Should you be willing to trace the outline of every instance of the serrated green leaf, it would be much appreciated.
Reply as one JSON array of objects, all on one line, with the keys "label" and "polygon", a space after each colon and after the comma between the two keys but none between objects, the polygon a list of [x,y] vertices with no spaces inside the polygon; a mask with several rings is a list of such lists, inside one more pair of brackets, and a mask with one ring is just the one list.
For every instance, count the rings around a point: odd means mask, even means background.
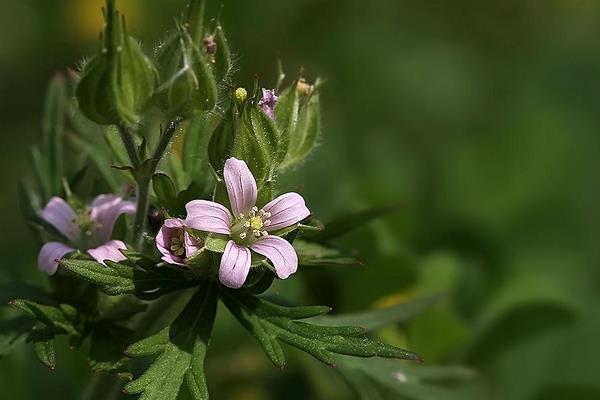
[{"label": "serrated green leaf", "polygon": [[95,261],[90,260],[72,259],[62,259],[59,264],[66,270],[76,276],[100,287],[103,292],[109,295],[118,295],[135,292],[135,285],[133,280],[134,268],[117,263],[107,263],[107,265],[103,265]]},{"label": "serrated green leaf", "polygon": [[176,400],[184,380],[193,399],[198,400],[208,400],[208,390],[204,370],[205,357],[215,316],[218,296],[217,284],[213,282],[205,282],[199,289],[182,312],[172,324],[155,335],[132,345],[126,351],[127,355],[135,356],[155,354],[159,354],[155,361],[140,377],[126,385],[125,390],[128,394],[141,393],[140,400]]},{"label": "serrated green leaf", "polygon": [[364,336],[364,329],[359,327],[346,327],[320,326],[296,320],[324,314],[330,310],[328,307],[294,307],[290,308],[276,305],[242,291],[223,289],[221,298],[227,307],[232,313],[257,339],[272,362],[279,367],[283,367],[285,363],[285,358],[279,341],[283,341],[312,355],[319,360],[327,364],[335,365],[335,354],[352,355],[362,357],[383,357],[405,359],[419,361],[420,357],[414,353],[370,339]]},{"label": "serrated green leaf", "polygon": [[73,320],[69,318],[73,315],[69,312],[65,313],[61,308],[47,305],[39,304],[29,300],[22,299],[11,300],[10,305],[11,305],[25,312],[26,314],[40,322],[46,326],[52,328],[54,333],[62,333],[72,335],[77,335],[77,330],[73,324]]},{"label": "serrated green leaf", "polygon": [[388,205],[366,209],[342,215],[325,224],[323,230],[319,231],[309,231],[303,236],[308,240],[321,243],[337,238],[373,220],[394,212],[399,211],[403,206],[396,204],[394,205]]},{"label": "serrated green leaf", "polygon": [[411,318],[425,311],[445,297],[443,294],[426,296],[388,307],[355,313],[322,316],[314,318],[310,321],[320,325],[333,326],[347,325],[352,326],[360,326],[368,330],[373,330],[392,323],[401,323],[407,321]]},{"label": "serrated green leaf", "polygon": [[71,259],[63,259],[59,262],[68,272],[97,286],[106,294],[112,296],[126,294],[134,294],[141,299],[148,300],[154,299],[171,292],[195,286],[197,283],[185,276],[186,271],[180,271],[165,267],[157,267],[153,264],[152,268],[144,269],[142,265],[126,265],[125,262],[132,263],[130,260],[118,263],[107,260],[105,266],[93,260]]}]

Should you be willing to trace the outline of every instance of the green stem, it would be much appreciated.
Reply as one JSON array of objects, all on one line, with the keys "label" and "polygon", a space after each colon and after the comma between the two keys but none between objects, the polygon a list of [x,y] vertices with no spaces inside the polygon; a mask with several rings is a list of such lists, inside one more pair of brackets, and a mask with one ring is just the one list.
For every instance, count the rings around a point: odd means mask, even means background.
[{"label": "green stem", "polygon": [[151,178],[147,178],[136,180],[136,212],[134,221],[133,240],[135,246],[139,251],[143,243],[143,233],[145,228],[147,215],[150,201],[149,195]]},{"label": "green stem", "polygon": [[123,143],[127,153],[134,168],[138,168],[141,163],[140,157],[133,137],[133,133],[131,129],[125,126],[119,125],[118,128]]},{"label": "green stem", "polygon": [[182,122],[181,118],[177,118],[167,124],[166,128],[162,131],[157,146],[150,159],[142,161],[135,144],[131,130],[127,127],[119,126],[122,140],[134,169],[133,173],[136,184],[136,196],[137,200],[133,234],[133,243],[136,249],[141,249],[143,242],[143,235],[146,225],[146,219],[149,207],[150,199],[150,187],[151,181],[166,150],[179,126]]}]

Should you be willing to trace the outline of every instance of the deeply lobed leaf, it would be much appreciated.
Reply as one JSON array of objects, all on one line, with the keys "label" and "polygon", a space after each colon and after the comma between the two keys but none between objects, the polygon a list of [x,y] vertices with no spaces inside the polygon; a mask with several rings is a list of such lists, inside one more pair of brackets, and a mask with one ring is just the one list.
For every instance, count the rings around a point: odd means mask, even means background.
[{"label": "deeply lobed leaf", "polygon": [[364,328],[356,327],[336,327],[316,325],[296,320],[322,315],[331,309],[327,307],[283,307],[243,292],[224,289],[221,297],[224,303],[233,314],[257,339],[270,359],[277,366],[282,368],[285,364],[285,357],[279,341],[283,341],[312,355],[319,360],[327,364],[335,365],[335,354],[352,355],[362,357],[385,357],[421,361],[420,357],[414,353],[366,337]]},{"label": "deeply lobed leaf", "polygon": [[182,312],[172,324],[154,335],[132,345],[126,350],[126,354],[135,357],[147,355],[159,355],[143,375],[128,384],[125,388],[126,393],[132,394],[141,393],[140,400],[176,400],[182,385],[185,381],[187,389],[194,400],[201,400],[208,399],[208,390],[204,370],[205,357],[216,312],[218,292],[216,283],[207,281],[202,284]]}]

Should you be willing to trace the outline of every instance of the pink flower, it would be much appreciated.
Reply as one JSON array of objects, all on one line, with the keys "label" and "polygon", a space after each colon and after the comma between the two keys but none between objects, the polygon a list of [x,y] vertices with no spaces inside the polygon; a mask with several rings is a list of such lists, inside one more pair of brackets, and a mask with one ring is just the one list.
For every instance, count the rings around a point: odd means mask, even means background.
[{"label": "pink flower", "polygon": [[259,101],[258,105],[260,106],[264,113],[268,115],[272,119],[274,119],[274,110],[277,103],[279,99],[275,93],[275,89],[266,89],[262,88],[262,97]]},{"label": "pink flower", "polygon": [[256,207],[257,193],[256,181],[244,161],[231,158],[226,161],[224,168],[224,179],[233,214],[223,205],[211,201],[193,200],[186,205],[187,214],[186,225],[194,229],[220,234],[229,235],[230,239],[227,244],[220,263],[219,276],[221,283],[231,288],[240,288],[246,280],[251,264],[251,250],[268,258],[272,263],[279,278],[284,279],[297,271],[298,259],[293,246],[284,239],[268,233],[289,227],[309,216],[310,212],[306,206],[303,197],[296,193],[286,193],[271,201],[260,210]]},{"label": "pink flower", "polygon": [[135,204],[129,201],[124,201],[120,196],[106,194],[97,196],[92,202],[85,213],[76,213],[66,201],[58,197],[52,197],[40,214],[41,218],[53,226],[68,239],[68,243],[56,242],[49,242],[43,245],[38,256],[38,267],[50,275],[56,273],[58,266],[58,261],[67,254],[78,249],[86,251],[93,258],[104,265],[104,260],[109,260],[117,262],[126,258],[119,250],[126,249],[125,243],[118,240],[110,240],[114,225],[120,215],[125,213],[130,214],[135,213]]},{"label": "pink flower", "polygon": [[156,237],[156,244],[158,249],[162,254],[162,260],[170,264],[185,266],[186,259],[199,250],[201,247],[195,238],[190,235],[185,229],[186,227],[185,222],[180,219],[167,219],[159,231]]}]

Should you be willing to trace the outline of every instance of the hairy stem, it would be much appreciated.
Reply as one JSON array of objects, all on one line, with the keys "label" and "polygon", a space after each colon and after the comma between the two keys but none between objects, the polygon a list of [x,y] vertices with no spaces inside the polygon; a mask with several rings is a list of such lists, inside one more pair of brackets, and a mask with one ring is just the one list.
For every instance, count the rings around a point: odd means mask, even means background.
[{"label": "hairy stem", "polygon": [[134,141],[133,134],[132,130],[130,128],[120,125],[119,124],[118,128],[121,138],[127,153],[134,168],[138,168],[141,163],[140,157]]},{"label": "hairy stem", "polygon": [[165,153],[168,146],[182,121],[179,117],[167,124],[166,128],[162,131],[157,145],[151,157],[147,160],[141,160],[140,156],[134,141],[132,132],[129,128],[122,126],[118,126],[122,140],[134,169],[133,173],[136,184],[136,198],[137,200],[133,234],[133,243],[137,249],[141,248],[143,241],[143,235],[146,225],[146,219],[149,207],[150,199],[150,186],[152,178],[156,171],[161,160]]}]

